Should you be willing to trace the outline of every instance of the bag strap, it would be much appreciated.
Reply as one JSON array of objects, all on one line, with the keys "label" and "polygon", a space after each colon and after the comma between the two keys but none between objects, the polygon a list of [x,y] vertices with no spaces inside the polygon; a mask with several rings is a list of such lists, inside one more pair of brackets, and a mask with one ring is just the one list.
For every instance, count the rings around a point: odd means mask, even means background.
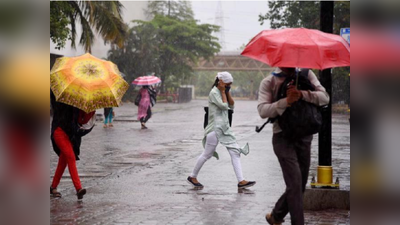
[{"label": "bag strap", "polygon": [[[256,125],[255,131],[259,134],[268,123],[274,123],[277,119],[277,117],[274,118],[268,118],[268,119],[261,127],[257,126]],[[302,76],[308,79],[309,69],[301,69],[299,73],[298,72],[298,76]],[[281,92],[282,84],[283,86],[285,82],[283,82],[279,88],[278,95],[276,98],[278,100],[280,99],[279,92]],[[273,78],[271,82],[272,84],[272,81],[275,81]],[[274,87],[275,84],[271,85]]]},{"label": "bag strap", "polygon": [[308,79],[309,70],[311,69],[301,69],[299,75],[304,77]]},{"label": "bag strap", "polygon": [[261,127],[257,126],[256,125],[255,131],[258,133],[260,133],[263,129],[268,123],[274,123],[277,118],[268,118],[268,119]]}]

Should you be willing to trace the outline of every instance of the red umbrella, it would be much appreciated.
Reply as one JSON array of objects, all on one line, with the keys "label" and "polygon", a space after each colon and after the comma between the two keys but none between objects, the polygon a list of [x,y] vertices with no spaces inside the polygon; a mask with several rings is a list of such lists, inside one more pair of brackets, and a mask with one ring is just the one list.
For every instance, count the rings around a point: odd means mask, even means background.
[{"label": "red umbrella", "polygon": [[274,67],[289,67],[312,68],[322,70],[328,68],[347,66],[350,66],[350,46],[341,36],[322,32],[317,30],[302,28],[286,28],[288,29],[266,30],[261,32],[251,40],[241,54],[242,55],[262,62]]},{"label": "red umbrella", "polygon": [[147,86],[154,85],[160,83],[161,83],[161,79],[155,76],[142,76],[137,78],[131,83],[138,86]]}]

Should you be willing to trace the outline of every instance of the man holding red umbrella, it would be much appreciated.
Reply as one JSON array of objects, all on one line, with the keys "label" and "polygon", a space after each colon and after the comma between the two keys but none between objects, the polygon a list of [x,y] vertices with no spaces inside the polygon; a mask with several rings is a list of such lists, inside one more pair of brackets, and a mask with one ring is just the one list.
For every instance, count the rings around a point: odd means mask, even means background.
[{"label": "man holding red umbrella", "polygon": [[[310,164],[311,143],[314,136],[310,135],[297,139],[293,139],[285,137],[277,121],[273,123],[273,147],[282,169],[284,179],[287,187],[285,192],[280,198],[273,209],[272,213],[267,214],[266,219],[271,224],[278,224],[282,223],[285,216],[290,212],[292,224],[304,224],[303,203],[303,195],[307,182]],[[273,74],[262,80],[259,91],[259,100],[258,109],[259,115],[263,118],[274,118],[283,114],[285,110],[293,104],[301,99],[319,106],[325,105],[329,103],[329,96],[312,71],[308,70],[308,78],[313,86],[315,87],[315,91],[309,91],[299,90],[293,85],[289,86],[286,93],[287,97],[278,100],[278,91],[286,78],[296,74],[296,68],[282,68],[277,69]]]},{"label": "man holding red umbrella", "polygon": [[[350,45],[340,36],[311,29],[301,28],[287,28],[285,29],[265,30],[256,35],[246,46],[241,55],[260,61],[278,69],[271,75],[263,80],[260,86],[258,112],[262,118],[272,118],[281,117],[274,121],[273,130],[273,147],[281,166],[287,188],[276,204],[272,212],[266,215],[266,219],[269,224],[281,224],[285,216],[290,212],[292,224],[304,225],[303,200],[303,194],[307,181],[310,164],[310,155],[312,136],[322,122],[322,117],[315,106],[321,106],[329,104],[329,95],[311,70],[305,69],[297,72],[296,68],[310,68],[322,70],[337,67],[350,66]],[[257,132],[262,130],[257,128]],[[287,134],[297,134],[291,136]]]}]

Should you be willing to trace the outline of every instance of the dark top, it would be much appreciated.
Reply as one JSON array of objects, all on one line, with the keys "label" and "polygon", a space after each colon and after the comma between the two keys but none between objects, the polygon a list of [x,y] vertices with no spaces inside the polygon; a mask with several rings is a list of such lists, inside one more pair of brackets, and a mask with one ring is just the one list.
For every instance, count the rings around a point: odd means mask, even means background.
[{"label": "dark top", "polygon": [[69,105],[63,103],[57,102],[55,97],[51,90],[50,96],[51,104],[53,111],[53,117],[51,129],[51,139],[53,148],[57,155],[60,155],[60,150],[56,144],[53,136],[55,131],[58,127],[62,129],[67,135],[72,144],[75,155],[76,160],[80,160],[79,159],[81,140],[82,135],[79,135],[79,127],[78,123],[79,109]]},{"label": "dark top", "polygon": [[112,108],[104,108],[104,116],[107,117],[108,117],[112,110]]}]

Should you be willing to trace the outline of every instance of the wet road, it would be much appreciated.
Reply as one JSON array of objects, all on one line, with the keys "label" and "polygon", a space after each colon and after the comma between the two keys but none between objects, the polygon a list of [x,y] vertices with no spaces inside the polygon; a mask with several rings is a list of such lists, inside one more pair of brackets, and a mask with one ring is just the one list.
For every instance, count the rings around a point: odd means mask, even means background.
[{"label": "wet road", "polygon": [[[59,188],[63,195],[62,199],[51,199],[51,224],[266,224],[264,215],[272,209],[274,203],[282,193],[285,187],[278,162],[272,150],[272,129],[269,125],[259,134],[255,133],[254,127],[263,123],[256,111],[257,101],[237,101],[233,122],[233,129],[240,145],[250,142],[250,154],[242,157],[243,174],[247,180],[257,180],[257,185],[242,193],[238,193],[236,180],[228,152],[219,145],[217,149],[220,155],[220,160],[210,159],[203,168],[198,178],[206,187],[202,190],[194,190],[185,182],[202,150],[203,126],[204,111],[203,106],[207,105],[207,100],[196,100],[186,104],[156,104],[153,117],[148,124],[149,130],[140,130],[140,124],[136,122],[137,107],[132,104],[125,104],[119,108],[115,108],[116,118],[113,128],[103,129],[101,121],[88,136],[84,137],[81,149],[81,160],[77,163],[83,186],[89,190],[82,203],[77,202],[74,189],[68,172],[65,173]],[[333,128],[333,151],[334,177],[339,176],[343,189],[350,189],[350,127],[345,116],[335,116]],[[307,224],[350,224],[349,211],[333,210],[335,211],[307,212],[306,217]],[[313,147],[313,167],[310,174],[316,171],[317,159],[317,142],[315,137]],[[57,161],[55,154],[51,149],[51,174],[53,176]],[[290,217],[285,220],[290,224]]]}]

